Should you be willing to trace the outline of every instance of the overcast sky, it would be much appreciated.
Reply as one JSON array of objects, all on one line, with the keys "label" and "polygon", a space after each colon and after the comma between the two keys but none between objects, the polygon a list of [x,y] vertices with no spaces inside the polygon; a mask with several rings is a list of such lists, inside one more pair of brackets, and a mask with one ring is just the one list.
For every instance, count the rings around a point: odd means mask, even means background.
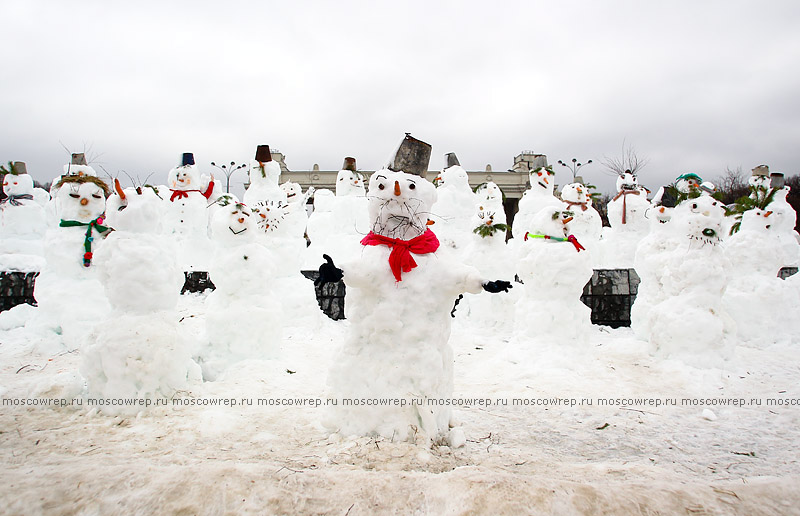
[{"label": "overcast sky", "polygon": [[[444,152],[455,152],[467,170],[507,170],[522,149],[545,154],[553,165],[559,159],[595,160],[582,171],[586,179],[610,191],[614,181],[600,164],[604,157],[619,157],[624,141],[649,160],[639,179],[646,186],[659,186],[690,170],[712,181],[728,167],[749,170],[762,162],[789,175],[800,173],[800,1],[584,1],[580,2],[394,1],[266,2],[138,1],[132,2],[3,0],[0,6],[3,34],[0,52],[3,74],[0,84],[0,161],[23,160],[34,177],[45,182],[60,174],[70,152],[82,151],[113,175],[121,170],[162,183],[183,152],[193,151],[202,170],[211,172],[209,163],[251,160],[259,143],[284,152],[290,170],[309,170],[316,162],[324,170],[338,170],[345,155],[356,156],[359,168],[370,170],[383,164],[407,131],[433,145],[432,169],[442,168]],[[556,165],[562,185],[571,175]]]}]

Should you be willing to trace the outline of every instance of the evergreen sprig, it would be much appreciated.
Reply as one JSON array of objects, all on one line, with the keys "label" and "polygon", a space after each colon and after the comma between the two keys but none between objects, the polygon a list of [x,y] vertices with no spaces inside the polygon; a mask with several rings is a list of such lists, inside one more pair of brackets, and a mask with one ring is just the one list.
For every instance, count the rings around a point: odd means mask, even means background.
[{"label": "evergreen sprig", "polygon": [[509,225],[499,223],[490,225],[486,224],[482,224],[474,229],[473,232],[480,235],[483,238],[489,237],[494,235],[496,231],[500,231],[507,232],[509,229]]}]

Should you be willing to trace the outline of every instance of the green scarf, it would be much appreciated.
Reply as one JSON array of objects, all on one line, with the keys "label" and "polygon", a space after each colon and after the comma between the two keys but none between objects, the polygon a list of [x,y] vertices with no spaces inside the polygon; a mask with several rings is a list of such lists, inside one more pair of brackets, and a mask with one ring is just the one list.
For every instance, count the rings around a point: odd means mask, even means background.
[{"label": "green scarf", "polygon": [[104,221],[103,214],[94,220],[88,223],[71,220],[61,220],[59,226],[62,227],[67,227],[88,226],[85,234],[84,245],[85,252],[83,258],[83,263],[85,267],[89,267],[93,256],[92,249],[92,242],[94,238],[92,235],[93,228],[102,233],[107,231],[111,228],[101,225]]}]

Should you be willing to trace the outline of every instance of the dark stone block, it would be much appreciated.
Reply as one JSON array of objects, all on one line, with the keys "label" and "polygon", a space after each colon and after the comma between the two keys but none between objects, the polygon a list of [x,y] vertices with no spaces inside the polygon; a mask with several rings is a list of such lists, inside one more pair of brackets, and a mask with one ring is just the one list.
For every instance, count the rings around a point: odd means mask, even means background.
[{"label": "dark stone block", "polygon": [[605,325],[613,327],[630,326],[630,310],[636,295],[640,281],[639,277],[633,269],[595,269],[592,278],[584,288],[581,301],[592,310],[591,320],[593,324]]},{"label": "dark stone block", "polygon": [[[340,281],[327,283],[321,287],[315,284],[314,286],[316,298],[321,310],[332,320],[339,320],[345,318],[344,311],[346,288],[344,283],[341,279]],[[300,272],[309,280],[314,281],[318,278],[320,272],[311,270],[305,270]]]},{"label": "dark stone block", "polygon": [[185,282],[180,294],[191,293],[201,293],[208,289],[214,290],[215,287],[209,276],[208,272],[204,271],[185,271]]},{"label": "dark stone block", "polygon": [[35,278],[39,275],[39,272],[24,272],[4,271],[0,273],[0,311],[6,311],[20,304],[30,304],[36,307],[36,302],[33,295],[35,282]]}]

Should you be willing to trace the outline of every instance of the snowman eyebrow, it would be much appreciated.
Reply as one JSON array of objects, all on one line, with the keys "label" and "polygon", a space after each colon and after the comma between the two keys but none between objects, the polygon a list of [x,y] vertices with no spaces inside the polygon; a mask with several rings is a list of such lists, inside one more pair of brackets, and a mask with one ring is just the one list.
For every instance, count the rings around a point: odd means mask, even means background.
[{"label": "snowman eyebrow", "polygon": [[386,176],[382,175],[378,175],[377,177],[376,175],[376,179],[380,179],[381,178],[386,179]]},{"label": "snowman eyebrow", "polygon": [[415,180],[407,179],[407,182],[414,184],[415,184]]}]

